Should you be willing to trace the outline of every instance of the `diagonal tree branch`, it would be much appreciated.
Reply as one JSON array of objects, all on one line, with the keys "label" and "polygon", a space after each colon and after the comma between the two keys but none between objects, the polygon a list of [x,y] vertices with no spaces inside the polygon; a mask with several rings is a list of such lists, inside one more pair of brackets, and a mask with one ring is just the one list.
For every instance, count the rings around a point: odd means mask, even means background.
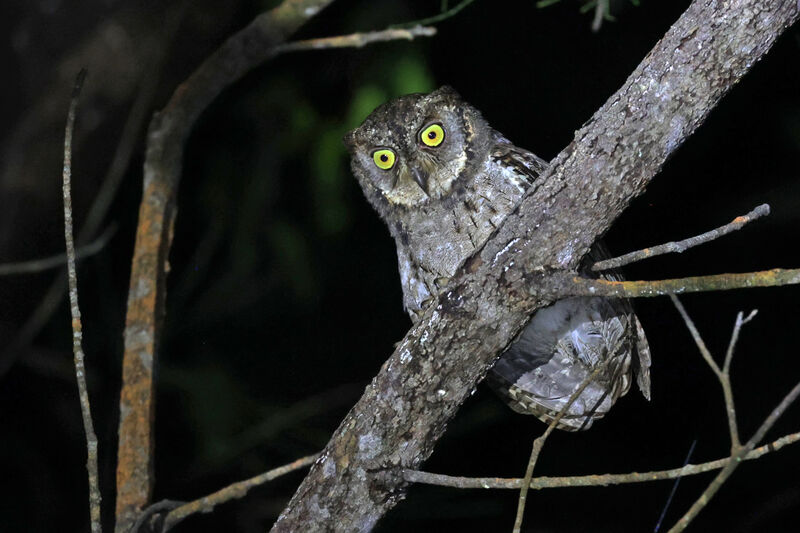
[{"label": "diagonal tree branch", "polygon": [[757,0],[704,0],[694,1],[618,91],[595,113],[529,192],[520,205],[479,252],[469,259],[395,350],[338,429],[276,523],[273,531],[369,531],[404,495],[406,484],[395,467],[415,469],[429,456],[447,424],[499,354],[535,310],[549,303],[550,287],[527,287],[523,273],[549,269],[574,270],[593,242],[604,233],[634,197],[638,196],[672,153],[695,131],[722,97],[771,46],[777,37],[799,17],[796,2],[763,3]]}]

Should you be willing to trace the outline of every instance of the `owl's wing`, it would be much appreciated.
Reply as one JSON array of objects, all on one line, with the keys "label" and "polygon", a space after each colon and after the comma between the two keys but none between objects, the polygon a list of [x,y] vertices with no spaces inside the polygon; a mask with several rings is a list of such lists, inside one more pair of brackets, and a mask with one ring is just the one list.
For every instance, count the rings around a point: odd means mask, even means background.
[{"label": "owl's wing", "polygon": [[513,168],[519,176],[526,180],[528,186],[532,185],[535,180],[547,169],[548,163],[531,152],[520,148],[511,143],[510,141],[498,133],[494,131],[493,146],[491,153],[491,157],[504,166]]},{"label": "owl's wing", "polygon": [[[635,313],[630,300],[626,299],[613,299],[612,302],[619,307],[629,318],[634,337],[636,356],[633,361],[633,371],[637,378],[637,384],[642,394],[648,401],[651,399],[650,382],[651,353],[644,329]],[[612,257],[605,245],[604,241],[600,240],[593,244],[585,258],[581,270],[593,277],[598,277],[595,273],[589,271],[589,267],[596,262]],[[603,279],[614,281],[624,281],[626,277],[617,269],[611,269],[602,272],[599,277]]]},{"label": "owl's wing", "polygon": [[[648,345],[640,324],[627,299],[585,298],[567,298],[537,312],[515,341],[501,357],[490,372],[487,381],[506,401],[514,410],[526,414],[532,414],[549,423],[567,403],[569,399],[599,364],[605,362],[605,368],[584,390],[570,407],[558,425],[559,429],[574,430],[587,429],[595,419],[603,417],[618,399],[628,391],[634,374],[644,396],[649,399],[649,374],[650,358]],[[588,262],[607,256],[599,244],[590,252]],[[616,279],[621,277],[618,273],[607,273],[604,277]]]},{"label": "owl's wing", "polygon": [[631,381],[631,345],[628,333],[630,326],[627,315],[607,299],[582,297],[562,300],[537,312],[516,341],[501,357],[491,371],[488,381],[504,398],[514,410],[527,414],[533,414],[548,423],[563,409],[569,399],[599,364],[605,363],[605,369],[594,378],[567,410],[557,427],[569,430],[589,429],[594,419],[603,417],[611,408],[617,399],[628,391]]}]

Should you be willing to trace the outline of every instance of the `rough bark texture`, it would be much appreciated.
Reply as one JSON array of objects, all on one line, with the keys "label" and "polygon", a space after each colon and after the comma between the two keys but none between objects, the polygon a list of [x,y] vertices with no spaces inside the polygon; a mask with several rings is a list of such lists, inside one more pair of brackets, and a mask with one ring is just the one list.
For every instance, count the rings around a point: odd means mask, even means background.
[{"label": "rough bark texture", "polygon": [[176,215],[175,200],[183,156],[184,143],[198,116],[218,94],[248,71],[275,54],[275,47],[333,0],[285,0],[279,6],[259,16],[249,25],[233,36],[200,66],[187,81],[178,87],[164,110],[154,116],[148,132],[146,159],[144,167],[144,188],[133,260],[124,338],[123,383],[121,394],[117,475],[116,532],[128,532],[140,509],[149,503],[152,488],[154,392],[153,370],[156,365],[160,327],[164,312],[166,269],[166,257],[171,244],[172,228]]},{"label": "rough bark texture", "polygon": [[274,527],[272,531],[367,531],[404,496],[405,486],[397,468],[416,468],[429,456],[447,424],[499,354],[535,309],[548,304],[559,287],[548,283],[548,272],[574,269],[595,239],[604,233],[634,197],[641,193],[669,156],[699,126],[721,98],[771,46],[776,38],[798,18],[797,0],[766,2],[758,0],[697,0],[685,12],[621,87],[576,134],[573,142],[555,158],[552,166],[482,249],[465,264],[442,295],[403,340],[336,431]]}]

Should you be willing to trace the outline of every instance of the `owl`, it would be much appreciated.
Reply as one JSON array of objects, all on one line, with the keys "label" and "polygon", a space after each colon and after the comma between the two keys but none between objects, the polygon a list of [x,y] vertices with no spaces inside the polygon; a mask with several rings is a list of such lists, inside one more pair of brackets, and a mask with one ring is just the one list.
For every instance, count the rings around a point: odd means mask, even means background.
[{"label": "owl", "polygon": [[[375,109],[358,128],[346,134],[344,141],[351,155],[352,170],[368,200],[386,224],[396,244],[404,308],[415,322],[468,257],[482,246],[549,164],[530,152],[519,148],[489,126],[478,110],[463,101],[453,89],[445,86],[429,94],[413,94],[398,98]],[[606,365],[569,408],[557,426],[562,430],[588,429],[594,420],[603,417],[618,399],[627,393],[635,377],[642,394],[649,400],[649,349],[642,327],[627,300],[579,297],[561,300],[536,312],[490,371],[486,381],[517,412],[534,415],[549,424],[599,363]],[[584,266],[607,255],[599,243],[589,253]],[[605,275],[611,279],[620,279],[613,273]]]}]

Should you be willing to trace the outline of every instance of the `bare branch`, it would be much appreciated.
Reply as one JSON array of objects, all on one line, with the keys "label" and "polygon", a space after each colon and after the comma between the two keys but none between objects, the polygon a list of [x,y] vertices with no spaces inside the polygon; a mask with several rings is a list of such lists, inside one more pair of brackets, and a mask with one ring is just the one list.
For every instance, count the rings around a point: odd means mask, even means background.
[{"label": "bare branch", "polygon": [[745,320],[741,312],[738,313],[722,369],[715,363],[705,347],[694,325],[683,307],[675,296],[671,295],[672,300],[692,333],[704,358],[717,376],[723,390],[731,440],[731,456],[722,470],[679,521],[670,529],[670,533],[683,531],[688,525],[707,504],[739,464],[764,437],[766,433],[782,414],[796,399],[800,392],[800,382],[795,386],[765,420],[750,440],[743,447],[740,443],[729,370],[732,357],[741,327],[755,316],[757,311],[752,311]]},{"label": "bare branch", "polygon": [[[44,271],[55,268],[61,268],[67,261],[66,254],[57,254],[47,257],[33,260],[11,263],[0,264],[0,276],[38,273]],[[77,248],[75,257],[76,261],[92,256],[102,250],[116,231],[116,225],[111,225],[93,242],[88,245]]]},{"label": "bare branch", "polygon": [[674,294],[670,294],[669,296],[685,323],[703,358],[708,365],[718,378],[721,376],[721,371],[716,363],[713,359],[713,357],[704,342],[692,319],[690,317],[683,306]]},{"label": "bare branch", "polygon": [[726,354],[722,370],[722,371],[728,375],[732,358],[739,335],[742,326],[748,323],[757,315],[758,310],[753,309],[745,319],[742,312],[738,312],[734,327]]},{"label": "bare branch", "polygon": [[744,288],[786,286],[800,283],[800,269],[770,269],[772,270],[746,273],[731,273],[660,280],[656,281],[614,281],[584,278],[570,273],[548,275],[552,280],[552,289],[557,297],[570,296],[596,296],[628,298],[653,297],[674,294],[728,290]]},{"label": "bare branch", "polygon": [[73,234],[71,192],[71,174],[72,140],[78,99],[86,76],[86,70],[82,69],[77,76],[70,103],[67,120],[64,145],[63,182],[64,220],[70,308],[72,319],[74,361],[82,416],[87,445],[87,463],[89,495],[90,520],[92,533],[98,533],[102,531],[100,520],[100,511],[101,497],[99,486],[97,459],[97,438],[94,431],[87,385],[85,377],[84,356],[82,345],[82,335],[81,316],[78,301],[76,266],[76,258]]},{"label": "bare branch", "polygon": [[672,242],[628,253],[618,257],[600,261],[591,266],[591,270],[597,272],[616,268],[648,258],[668,253],[682,253],[688,249],[711,241],[740,229],[747,224],[770,213],[770,208],[768,204],[762,204],[745,215],[737,217],[729,223],[708,232],[676,242]]},{"label": "bare branch", "polygon": [[797,398],[800,393],[800,382],[798,382],[764,421],[751,439],[726,461],[725,466],[681,519],[670,529],[668,533],[677,533],[684,530],[688,525],[707,504],[723,484],[744,459],[747,458],[757,443],[761,441],[765,435],[785,411]]},{"label": "bare branch", "polygon": [[[561,477],[543,477],[533,478],[529,485],[530,489],[537,490],[553,488],[605,486],[666,480],[699,474],[723,468],[730,462],[730,456],[720,459],[698,464],[688,464],[682,467],[667,470],[646,472],[635,472],[624,474],[609,474]],[[474,477],[450,476],[409,469],[405,469],[401,472],[403,480],[410,483],[418,483],[464,489],[502,489],[519,490],[525,480],[521,478]],[[800,432],[784,436],[770,443],[754,449],[745,455],[741,460],[754,460],[781,449],[785,446],[800,442]]]},{"label": "bare branch", "polygon": [[515,521],[513,528],[513,533],[520,533],[525,509],[527,494],[533,474],[534,468],[546,440],[556,427],[560,421],[584,390],[600,372],[607,367],[608,359],[595,368],[590,375],[586,377],[579,387],[573,392],[564,406],[549,424],[545,432],[540,436],[534,440],[531,453],[523,480],[518,501],[518,506]]},{"label": "bare branch", "polygon": [[192,514],[211,512],[216,506],[229,501],[243,498],[251,489],[289,473],[307,466],[314,462],[320,454],[313,454],[296,460],[291,463],[281,466],[245,480],[232,484],[213,493],[188,503],[179,506],[168,513],[164,521],[162,531],[166,532]]},{"label": "bare branch", "polygon": [[389,29],[378,31],[304,40],[290,42],[276,47],[275,54],[291,52],[337,48],[360,48],[373,43],[397,40],[412,40],[417,37],[433,37],[436,33],[436,28],[428,26],[418,26],[407,29]]}]

